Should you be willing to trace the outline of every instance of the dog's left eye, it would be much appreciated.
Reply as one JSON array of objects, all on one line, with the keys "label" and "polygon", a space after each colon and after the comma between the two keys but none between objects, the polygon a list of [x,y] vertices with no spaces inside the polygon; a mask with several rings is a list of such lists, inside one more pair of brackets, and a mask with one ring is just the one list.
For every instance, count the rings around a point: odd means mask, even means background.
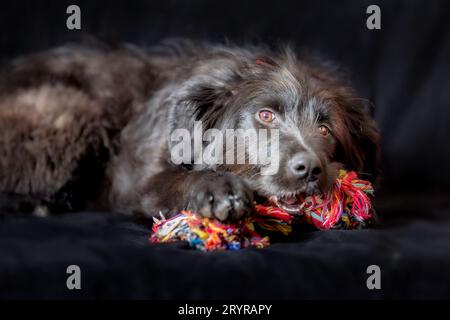
[{"label": "dog's left eye", "polygon": [[328,136],[330,134],[330,130],[327,126],[323,125],[321,125],[320,127],[319,125],[319,130],[320,134],[324,136]]},{"label": "dog's left eye", "polygon": [[262,121],[270,123],[271,122],[275,119],[275,117],[274,113],[268,110],[260,110],[258,116],[259,114],[259,117]]}]

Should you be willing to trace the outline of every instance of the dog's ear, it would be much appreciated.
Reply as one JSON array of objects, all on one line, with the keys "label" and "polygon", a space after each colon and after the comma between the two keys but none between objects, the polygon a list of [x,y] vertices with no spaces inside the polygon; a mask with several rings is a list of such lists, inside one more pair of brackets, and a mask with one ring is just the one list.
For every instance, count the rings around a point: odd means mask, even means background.
[{"label": "dog's ear", "polygon": [[[169,115],[169,124],[168,129],[169,135],[177,129],[184,129],[189,131],[193,140],[194,133],[201,131],[203,132],[211,128],[220,128],[222,119],[227,119],[226,114],[234,112],[229,108],[225,108],[227,102],[233,95],[233,90],[243,78],[242,71],[238,66],[238,62],[231,59],[218,59],[210,61],[205,61],[193,68],[179,84],[172,87],[172,91],[169,96],[165,100],[167,111]],[[172,148],[173,142],[169,140],[168,143],[170,148]],[[199,155],[192,154],[192,161]],[[194,140],[191,141],[192,145],[194,145]]]},{"label": "dog's ear", "polygon": [[336,154],[336,160],[346,165],[348,170],[353,170],[359,173],[361,177],[375,183],[378,180],[380,172],[380,136],[374,121],[367,108],[359,99],[350,98],[338,100],[339,106],[338,108],[339,112],[336,128],[334,133],[338,143]]},{"label": "dog's ear", "polygon": [[223,107],[227,100],[233,96],[233,91],[237,86],[243,77],[242,70],[239,66],[237,61],[230,59],[218,59],[211,61],[207,61],[201,64],[192,70],[190,75],[176,87],[170,96],[166,101],[168,105],[172,120],[172,127],[192,127],[194,121],[202,121],[205,130],[216,125],[216,121],[220,118],[224,111]]}]

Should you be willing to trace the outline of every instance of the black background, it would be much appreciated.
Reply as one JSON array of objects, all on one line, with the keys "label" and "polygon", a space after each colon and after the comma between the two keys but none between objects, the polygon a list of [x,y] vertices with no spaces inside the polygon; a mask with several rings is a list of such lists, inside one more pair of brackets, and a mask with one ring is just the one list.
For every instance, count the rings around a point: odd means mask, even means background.
[{"label": "black background", "polygon": [[[87,213],[44,219],[5,215],[0,217],[0,297],[15,298],[178,298],[309,298],[450,298],[450,220],[432,217],[450,216],[450,148],[448,140],[450,129],[450,1],[416,1],[363,1],[351,0],[337,1],[240,1],[182,0],[148,1],[139,0],[117,1],[15,1],[2,2],[0,10],[0,58],[4,61],[17,56],[92,36],[108,42],[130,42],[145,46],[155,44],[167,38],[182,37],[204,40],[277,45],[288,42],[303,50],[315,51],[348,69],[361,96],[374,102],[374,114],[382,135],[384,180],[378,194],[377,211],[387,220],[400,215],[400,224],[376,230],[315,232],[300,234],[298,239],[274,244],[269,249],[206,254],[188,249],[182,244],[148,246],[149,229],[130,222],[124,217]],[[83,290],[75,292],[65,289],[66,266],[78,263],[84,270]],[[365,285],[366,267],[371,264],[379,264],[383,271],[382,291],[368,291]],[[66,30],[66,9],[69,4],[78,4],[82,11],[82,31]],[[382,29],[371,31],[366,28],[366,7],[371,4],[380,5]]]}]

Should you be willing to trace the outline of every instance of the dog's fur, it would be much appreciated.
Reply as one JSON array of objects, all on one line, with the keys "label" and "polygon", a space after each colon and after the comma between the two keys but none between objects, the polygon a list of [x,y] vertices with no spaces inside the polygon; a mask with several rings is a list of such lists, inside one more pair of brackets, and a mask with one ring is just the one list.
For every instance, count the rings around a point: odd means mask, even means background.
[{"label": "dog's fur", "polygon": [[[218,219],[238,218],[250,210],[254,194],[283,197],[296,193],[325,191],[336,176],[338,164],[362,174],[372,182],[377,179],[379,154],[378,132],[363,102],[338,76],[334,67],[317,61],[301,60],[290,50],[274,52],[257,48],[244,49],[219,46],[192,47],[176,52],[144,52],[131,47],[109,48],[92,48],[68,46],[17,60],[3,68],[0,77],[0,200],[12,210],[35,210],[36,205],[47,206],[52,211],[95,209],[147,215],[160,212],[172,212],[188,207]],[[175,128],[192,128],[195,120],[203,120],[204,130],[211,128],[276,128],[280,129],[280,169],[277,175],[263,176],[259,165],[177,166],[170,161],[168,134]],[[292,157],[306,149],[317,155],[323,172],[317,181],[296,180],[285,168]],[[269,125],[259,121],[255,115],[264,108],[274,111],[277,121]],[[317,128],[322,124],[330,128],[331,134],[325,137],[320,135]]]}]

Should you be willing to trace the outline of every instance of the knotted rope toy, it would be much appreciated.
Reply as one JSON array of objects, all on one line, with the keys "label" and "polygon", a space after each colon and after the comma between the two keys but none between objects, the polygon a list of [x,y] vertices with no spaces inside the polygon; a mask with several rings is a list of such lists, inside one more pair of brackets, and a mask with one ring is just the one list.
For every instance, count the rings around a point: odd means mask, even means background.
[{"label": "knotted rope toy", "polygon": [[[374,191],[370,182],[359,179],[356,173],[341,170],[331,190],[323,195],[299,196],[300,209],[298,214],[293,215],[270,203],[262,205],[256,203],[254,214],[248,216],[244,219],[232,224],[226,224],[213,219],[202,217],[190,211],[184,211],[167,220],[161,214],[161,219],[155,219],[150,240],[155,243],[178,241],[187,241],[191,247],[204,251],[221,250],[235,250],[248,247],[264,248],[270,245],[268,233],[277,231],[287,236],[292,230],[292,224],[295,216],[300,221],[308,223],[321,230],[336,229],[357,229],[365,227],[373,216],[373,210],[370,198]],[[265,235],[261,235],[263,231]]]}]

